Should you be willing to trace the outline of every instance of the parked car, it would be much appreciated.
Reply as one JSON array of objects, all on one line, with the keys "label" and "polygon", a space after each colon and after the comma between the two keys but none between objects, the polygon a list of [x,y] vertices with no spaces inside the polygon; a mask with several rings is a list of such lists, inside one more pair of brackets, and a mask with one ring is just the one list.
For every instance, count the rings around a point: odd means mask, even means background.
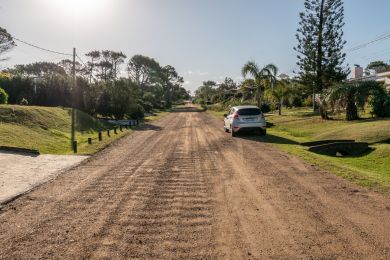
[{"label": "parked car", "polygon": [[266,135],[266,121],[263,114],[260,109],[256,106],[235,106],[230,109],[229,113],[224,115],[224,128],[225,132],[230,132],[233,137],[239,132],[250,131],[255,131],[262,135]]}]

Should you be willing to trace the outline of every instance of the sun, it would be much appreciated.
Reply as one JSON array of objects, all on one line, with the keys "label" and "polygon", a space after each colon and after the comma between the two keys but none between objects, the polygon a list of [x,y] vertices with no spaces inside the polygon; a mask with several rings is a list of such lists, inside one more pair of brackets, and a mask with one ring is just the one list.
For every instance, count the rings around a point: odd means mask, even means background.
[{"label": "sun", "polygon": [[76,15],[80,15],[85,14],[85,15],[90,14],[101,11],[102,10],[107,6],[108,0],[56,0],[52,1],[55,2],[58,7],[63,9],[63,11],[68,13],[72,13]]}]

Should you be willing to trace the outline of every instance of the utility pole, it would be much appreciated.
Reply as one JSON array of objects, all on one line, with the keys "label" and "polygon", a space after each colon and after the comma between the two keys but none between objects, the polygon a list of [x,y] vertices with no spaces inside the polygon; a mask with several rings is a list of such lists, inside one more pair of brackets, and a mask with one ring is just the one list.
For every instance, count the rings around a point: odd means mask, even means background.
[{"label": "utility pole", "polygon": [[73,151],[74,151],[78,148],[75,148],[75,104],[75,98],[76,78],[75,68],[76,58],[76,48],[73,48],[73,57],[72,76],[72,82],[71,101],[71,107],[72,105],[71,112],[71,146]]}]

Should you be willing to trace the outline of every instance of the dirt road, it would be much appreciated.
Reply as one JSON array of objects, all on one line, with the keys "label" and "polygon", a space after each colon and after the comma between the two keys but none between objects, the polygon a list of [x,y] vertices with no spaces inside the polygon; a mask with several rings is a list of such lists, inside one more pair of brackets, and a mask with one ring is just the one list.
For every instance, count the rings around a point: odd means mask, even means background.
[{"label": "dirt road", "polygon": [[222,123],[205,113],[193,112],[177,112],[170,115],[121,140],[88,161],[3,208],[0,214],[0,259],[21,259],[42,258],[83,259],[87,258],[104,259],[263,259],[272,258],[295,259],[331,259],[335,258],[356,259],[390,259],[390,200],[380,195],[367,191],[330,174],[320,171],[296,158],[289,156],[262,142],[260,138],[232,138],[222,130]]}]

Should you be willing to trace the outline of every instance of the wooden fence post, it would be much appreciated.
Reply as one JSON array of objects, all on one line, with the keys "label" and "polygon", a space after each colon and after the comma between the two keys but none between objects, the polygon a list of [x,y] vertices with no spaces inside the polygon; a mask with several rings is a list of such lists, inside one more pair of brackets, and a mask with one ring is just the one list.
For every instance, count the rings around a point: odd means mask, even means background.
[{"label": "wooden fence post", "polygon": [[92,144],[92,138],[88,138],[88,144]]},{"label": "wooden fence post", "polygon": [[117,129],[118,128],[114,127],[114,133],[117,134]]},{"label": "wooden fence post", "polygon": [[110,137],[110,130],[107,130],[107,136]]},{"label": "wooden fence post", "polygon": [[99,131],[98,136],[99,141],[102,141],[102,132],[100,132]]}]

